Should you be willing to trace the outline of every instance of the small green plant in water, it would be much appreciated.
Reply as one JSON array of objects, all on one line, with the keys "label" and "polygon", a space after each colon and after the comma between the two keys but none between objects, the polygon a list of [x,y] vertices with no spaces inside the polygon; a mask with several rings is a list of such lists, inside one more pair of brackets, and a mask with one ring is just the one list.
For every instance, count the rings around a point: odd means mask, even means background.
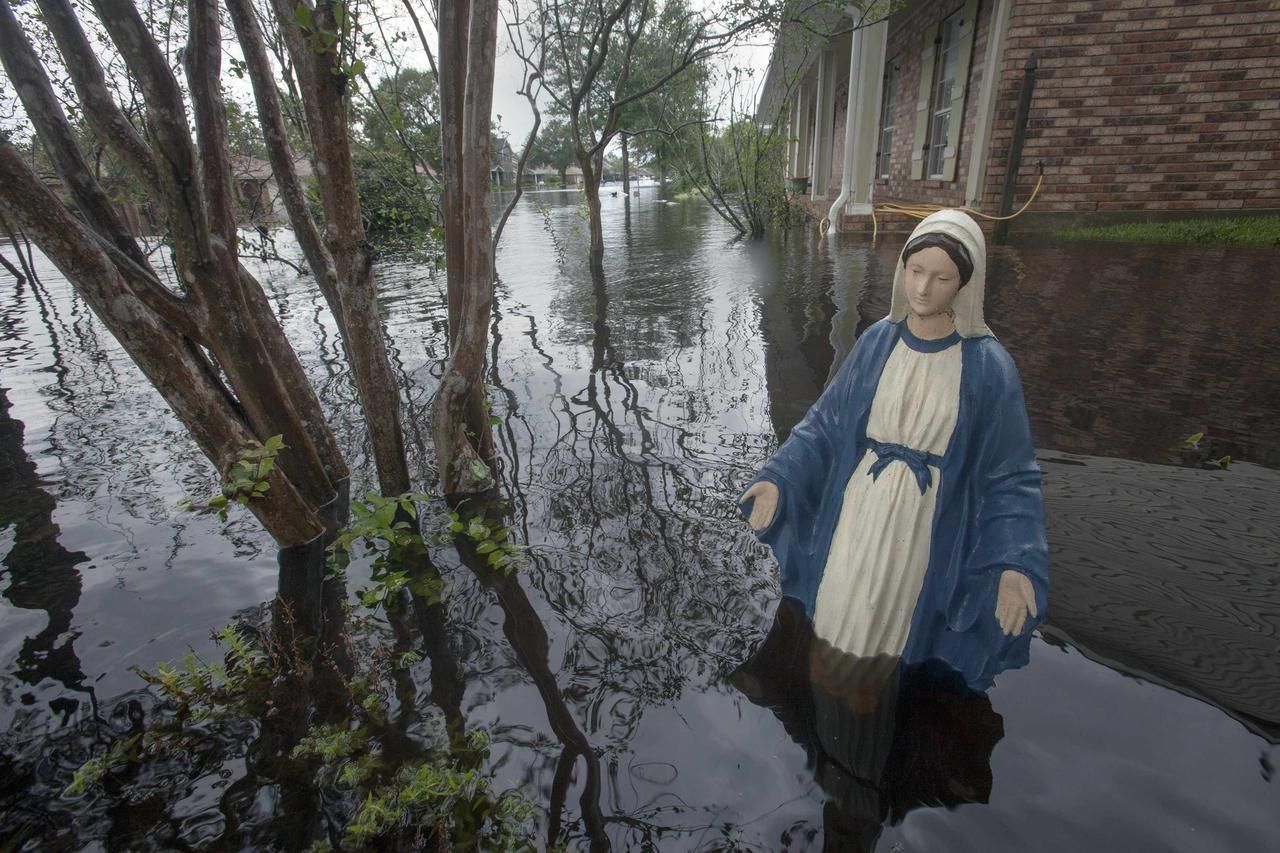
[{"label": "small green plant in water", "polygon": [[247,507],[253,499],[264,497],[270,487],[269,478],[281,450],[286,449],[282,435],[274,435],[265,442],[251,441],[231,467],[221,493],[211,498],[201,507],[188,500],[180,503],[178,509],[184,511],[216,512],[221,521],[226,521],[231,504],[235,502]]},{"label": "small green plant in water", "polygon": [[138,758],[137,751],[140,735],[135,735],[111,742],[105,754],[90,759],[74,772],[71,783],[65,788],[63,795],[67,797],[81,796],[88,791],[90,787],[97,785],[109,770],[118,765],[136,762]]},{"label": "small green plant in water", "polygon": [[[473,730],[462,742],[451,744],[444,721],[437,717],[430,736],[403,757],[403,734],[392,730],[385,695],[388,673],[381,672],[375,662],[383,656],[397,669],[415,664],[418,656],[410,651],[388,657],[389,650],[374,646],[373,651],[357,658],[342,680],[346,712],[326,703],[327,722],[314,724],[287,754],[290,762],[306,762],[320,787],[347,793],[351,804],[336,827],[339,837],[316,840],[312,850],[421,849],[534,850],[527,834],[533,806],[517,792],[493,792],[489,776],[481,769],[488,752],[488,733]],[[225,649],[222,664],[207,662],[192,651],[181,665],[158,664],[154,673],[140,673],[177,712],[175,721],[152,723],[145,735],[115,740],[104,754],[93,758],[75,772],[65,794],[75,797],[100,784],[106,773],[120,764],[159,760],[165,755],[190,755],[190,738],[205,739],[212,730],[226,734],[243,730],[246,719],[264,726],[309,679],[295,679],[306,667],[296,643],[285,643],[230,625],[215,634]],[[382,747],[388,736],[402,754],[398,759],[387,755]],[[351,643],[352,648],[370,649],[369,642]],[[258,648],[258,641],[271,643],[266,649]]]},{"label": "small green plant in water", "polygon": [[[1206,432],[1197,432],[1185,437],[1182,441],[1181,449],[1185,451],[1197,451],[1202,449],[1202,443],[1206,437]],[[1230,455],[1224,455],[1216,459],[1205,459],[1204,464],[1217,467],[1224,470],[1228,469],[1234,458]]]},{"label": "small green plant in water", "polygon": [[523,561],[527,548],[512,541],[509,528],[493,526],[480,516],[471,517],[465,521],[458,511],[452,509],[449,514],[450,522],[448,528],[450,533],[464,535],[475,543],[474,547],[477,554],[484,555],[489,566],[508,574],[514,571]]},{"label": "small green plant in water", "polygon": [[359,591],[361,603],[373,609],[391,606],[403,590],[407,589],[433,603],[440,602],[443,594],[443,582],[433,572],[414,572],[415,563],[422,563],[428,552],[428,545],[417,526],[418,516],[417,503],[429,501],[429,495],[413,492],[391,497],[368,492],[352,504],[352,523],[342,530],[329,547],[329,566],[331,574],[338,574],[359,543],[376,554],[371,564],[371,585]]},{"label": "small green plant in water", "polygon": [[203,722],[240,707],[239,699],[270,679],[272,664],[267,654],[255,647],[244,631],[237,626],[228,625],[216,632],[215,637],[226,649],[223,663],[205,661],[201,656],[190,650],[184,655],[181,667],[165,662],[158,663],[152,672],[134,666],[132,670],[176,705],[179,721]]}]

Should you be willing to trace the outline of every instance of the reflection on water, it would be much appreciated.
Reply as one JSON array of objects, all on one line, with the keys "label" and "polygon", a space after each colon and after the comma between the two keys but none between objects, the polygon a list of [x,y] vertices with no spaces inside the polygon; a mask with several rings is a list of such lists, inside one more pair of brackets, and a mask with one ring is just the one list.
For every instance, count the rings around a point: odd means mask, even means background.
[{"label": "reflection on water", "polygon": [[[896,247],[798,233],[765,247],[739,243],[698,204],[666,204],[647,191],[636,199],[605,197],[606,278],[591,279],[575,194],[531,193],[502,236],[490,377],[509,526],[531,547],[529,563],[510,579],[485,570],[464,548],[432,554],[448,593],[443,605],[418,599],[384,631],[421,658],[398,683],[391,715],[411,739],[428,715],[491,732],[498,786],[521,787],[539,803],[538,838],[577,849],[821,849],[825,836],[840,849],[1187,849],[1262,849],[1277,830],[1273,761],[1280,728],[1276,587],[1280,558],[1268,521],[1280,506],[1280,308],[1250,301],[1258,258],[1241,252],[1022,245],[993,250],[987,314],[1021,369],[1045,476],[1054,578],[1050,620],[1027,668],[1002,675],[988,697],[955,697],[909,680],[850,718],[803,679],[743,679],[742,662],[767,660],[777,592],[769,556],[737,519],[736,494],[813,400],[859,333],[886,312]],[[51,270],[41,289],[6,285],[0,300],[0,367],[11,408],[2,423],[6,490],[24,497],[0,506],[4,568],[0,623],[0,767],[10,770],[0,796],[5,831],[49,838],[61,832],[129,848],[156,822],[171,846],[218,838],[231,847],[266,843],[324,811],[273,777],[269,761],[226,759],[209,779],[140,815],[97,813],[74,828],[37,759],[63,730],[151,700],[127,668],[210,648],[209,631],[275,594],[275,552],[246,516],[226,527],[168,509],[211,488],[211,471],[151,390]],[[442,282],[418,266],[384,262],[379,275],[394,364],[403,381],[412,469],[423,483],[433,479],[426,417],[444,349]],[[362,491],[371,480],[371,462],[332,321],[311,282],[270,266],[260,275],[329,412]],[[1205,470],[1202,461],[1228,453],[1239,460],[1226,470]],[[1208,433],[1200,451],[1179,449],[1183,435]],[[55,745],[50,766],[75,766]]]},{"label": "reflection on water", "polygon": [[792,739],[805,749],[812,771],[826,798],[823,814],[823,845],[830,850],[872,851],[886,826],[900,824],[912,809],[988,802],[992,791],[991,753],[1003,734],[1002,718],[993,709],[989,697],[967,690],[961,675],[927,665],[903,669],[896,658],[857,659],[836,650],[814,635],[801,607],[789,599],[779,606],[772,629],[752,656],[730,679],[752,702],[772,709]]}]

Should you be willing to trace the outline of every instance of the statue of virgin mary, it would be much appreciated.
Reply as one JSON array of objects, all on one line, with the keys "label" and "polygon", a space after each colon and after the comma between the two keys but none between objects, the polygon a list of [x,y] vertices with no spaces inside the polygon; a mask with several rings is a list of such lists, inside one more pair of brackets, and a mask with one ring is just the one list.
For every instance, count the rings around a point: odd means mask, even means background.
[{"label": "statue of virgin mary", "polygon": [[1020,380],[1012,358],[987,327],[983,313],[986,265],[985,242],[979,225],[962,211],[942,210],[924,219],[910,236],[896,265],[890,315],[865,331],[828,386],[743,495],[743,510],[760,540],[770,545],[779,564],[782,593],[800,603],[817,637],[839,651],[858,658],[889,657],[907,665],[939,661],[961,675],[970,689],[987,690],[997,672],[1027,663],[1031,633],[1047,611],[1048,572],[1040,471],[1036,463]]}]

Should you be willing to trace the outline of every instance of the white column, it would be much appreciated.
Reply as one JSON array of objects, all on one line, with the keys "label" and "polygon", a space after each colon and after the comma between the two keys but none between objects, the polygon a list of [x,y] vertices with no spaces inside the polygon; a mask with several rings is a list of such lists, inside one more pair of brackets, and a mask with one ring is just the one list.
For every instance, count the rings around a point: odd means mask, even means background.
[{"label": "white column", "polygon": [[827,197],[827,185],[830,179],[834,124],[833,120],[836,74],[835,51],[828,47],[820,54],[817,72],[817,94],[815,100],[815,115],[812,180],[811,197],[816,200]]},{"label": "white column", "polygon": [[800,127],[799,118],[801,110],[801,97],[802,85],[798,85],[796,91],[791,100],[791,104],[788,113],[788,128],[787,171],[785,177],[793,177],[802,175],[799,171]]},{"label": "white column", "polygon": [[850,81],[846,122],[844,160],[841,191],[828,214],[833,230],[839,230],[844,213],[870,213],[875,174],[875,152],[878,146],[885,52],[887,47],[888,21],[883,21],[871,27],[856,29],[852,35],[850,66]]},{"label": "white column", "polygon": [[[880,115],[883,96],[884,70],[889,25],[886,20],[858,32],[861,37],[856,66],[850,73],[858,75],[856,121],[850,123],[852,158],[851,203],[870,209],[875,176],[875,158],[880,130]],[[850,112],[853,116],[855,107],[851,102]]]},{"label": "white column", "polygon": [[812,107],[812,88],[808,81],[799,84],[797,95],[797,107],[795,120],[796,134],[796,159],[793,173],[793,177],[802,177],[810,175],[811,151],[812,143],[809,126]]}]

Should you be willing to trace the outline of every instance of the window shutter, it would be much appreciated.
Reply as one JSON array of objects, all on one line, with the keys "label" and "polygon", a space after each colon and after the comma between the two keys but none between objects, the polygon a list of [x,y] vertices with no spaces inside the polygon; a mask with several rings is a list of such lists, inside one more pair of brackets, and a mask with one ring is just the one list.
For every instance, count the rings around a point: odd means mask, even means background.
[{"label": "window shutter", "polygon": [[978,0],[968,0],[961,12],[960,24],[956,36],[956,84],[952,101],[947,138],[948,145],[944,153],[943,170],[943,180],[952,181],[956,180],[956,170],[958,147],[964,122],[964,109],[967,91],[971,60],[976,36],[976,20]]},{"label": "window shutter", "polygon": [[910,174],[912,181],[924,178],[925,146],[928,136],[930,101],[936,52],[937,27],[931,32],[926,34],[921,52],[919,90],[916,113],[915,130],[913,135]]}]

